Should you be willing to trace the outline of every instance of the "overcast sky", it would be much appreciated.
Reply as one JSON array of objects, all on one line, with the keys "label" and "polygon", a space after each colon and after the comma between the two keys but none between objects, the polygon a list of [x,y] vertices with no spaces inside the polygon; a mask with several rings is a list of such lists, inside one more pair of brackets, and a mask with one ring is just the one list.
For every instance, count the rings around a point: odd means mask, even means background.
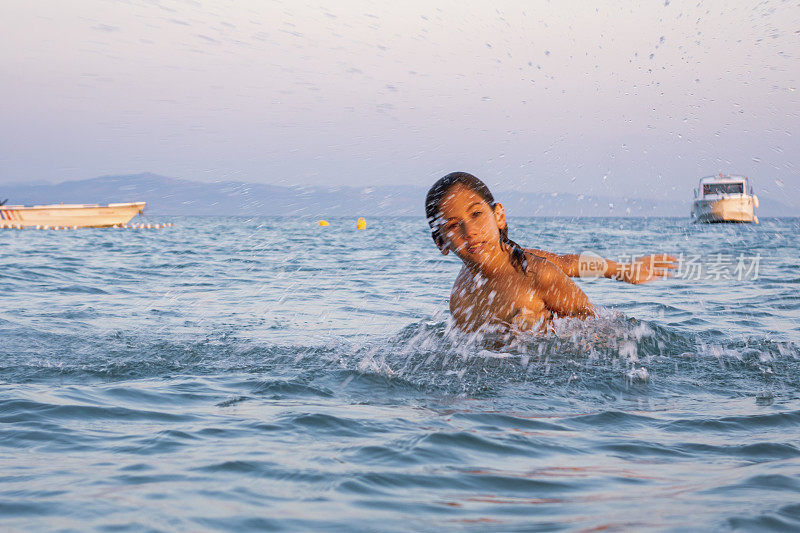
[{"label": "overcast sky", "polygon": [[203,181],[230,179],[280,184],[427,185],[451,170],[470,170],[498,189],[626,195],[656,198],[688,198],[699,177],[719,172],[749,174],[758,189],[800,207],[800,7],[796,1],[514,1],[361,1],[1,0],[0,17],[0,183],[34,181],[52,182],[145,171]]}]

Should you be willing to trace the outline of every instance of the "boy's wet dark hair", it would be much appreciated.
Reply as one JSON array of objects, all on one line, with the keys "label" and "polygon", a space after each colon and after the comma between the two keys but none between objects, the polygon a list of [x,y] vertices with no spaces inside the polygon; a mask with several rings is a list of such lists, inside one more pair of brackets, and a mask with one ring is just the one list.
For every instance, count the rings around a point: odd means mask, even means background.
[{"label": "boy's wet dark hair", "polygon": [[[473,175],[466,172],[453,172],[437,180],[429,190],[426,197],[425,206],[426,216],[429,224],[432,229],[432,237],[437,246],[441,248],[443,244],[443,240],[439,230],[440,204],[450,189],[456,185],[463,185],[477,194],[494,210],[496,203],[487,186],[479,179]],[[510,247],[512,263],[524,273],[527,269],[527,261],[524,250],[508,237],[508,223],[505,228],[500,228],[500,237],[501,245]]]}]

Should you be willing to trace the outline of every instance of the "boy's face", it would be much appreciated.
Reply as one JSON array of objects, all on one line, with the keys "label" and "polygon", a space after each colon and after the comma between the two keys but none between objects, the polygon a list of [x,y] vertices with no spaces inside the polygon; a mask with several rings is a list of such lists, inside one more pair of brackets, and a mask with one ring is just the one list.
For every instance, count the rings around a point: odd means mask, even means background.
[{"label": "boy's face", "polygon": [[457,184],[448,191],[440,205],[439,232],[443,241],[438,245],[443,254],[453,251],[462,261],[478,264],[482,264],[490,260],[500,251],[500,229],[507,227],[504,210],[501,204],[496,204],[494,211],[482,197],[467,187]]}]

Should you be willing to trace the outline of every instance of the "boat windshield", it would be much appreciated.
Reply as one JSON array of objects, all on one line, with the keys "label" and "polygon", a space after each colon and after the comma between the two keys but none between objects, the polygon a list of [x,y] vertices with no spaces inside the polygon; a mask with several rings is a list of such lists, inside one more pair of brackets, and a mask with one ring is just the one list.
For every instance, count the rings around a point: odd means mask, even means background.
[{"label": "boat windshield", "polygon": [[744,190],[744,183],[712,183],[712,184],[703,184],[703,195],[724,194],[743,194]]}]

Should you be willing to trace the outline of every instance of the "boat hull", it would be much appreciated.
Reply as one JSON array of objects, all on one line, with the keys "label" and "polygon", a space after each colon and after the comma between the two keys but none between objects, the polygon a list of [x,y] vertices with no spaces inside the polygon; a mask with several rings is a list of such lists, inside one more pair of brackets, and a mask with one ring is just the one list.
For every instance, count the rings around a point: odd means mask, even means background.
[{"label": "boat hull", "polygon": [[755,206],[753,197],[749,195],[735,198],[727,198],[712,200],[697,200],[693,203],[692,212],[692,217],[696,222],[707,223],[721,223],[725,222],[738,223],[759,223],[754,211]]},{"label": "boat hull", "polygon": [[0,228],[51,227],[107,227],[126,224],[144,209],[145,202],[109,204],[107,206],[93,205],[46,205],[29,207],[25,206],[6,206],[0,207]]}]

